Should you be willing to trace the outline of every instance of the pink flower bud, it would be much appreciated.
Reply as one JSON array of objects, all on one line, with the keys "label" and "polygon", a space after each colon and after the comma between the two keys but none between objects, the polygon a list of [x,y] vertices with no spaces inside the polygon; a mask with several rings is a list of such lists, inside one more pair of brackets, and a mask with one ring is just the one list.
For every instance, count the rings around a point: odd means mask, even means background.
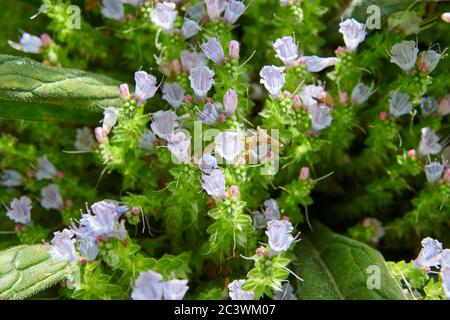
[{"label": "pink flower bud", "polygon": [[240,50],[239,43],[235,40],[231,40],[229,43],[229,55],[232,60],[236,60],[239,59]]},{"label": "pink flower bud", "polygon": [[234,114],[237,108],[238,102],[238,97],[236,92],[232,89],[228,89],[223,98],[225,113],[230,116]]},{"label": "pink flower bud", "polygon": [[188,95],[187,94],[184,98],[185,102],[188,104],[190,104],[192,100],[192,96]]},{"label": "pink flower bud", "polygon": [[229,197],[229,195],[226,191],[225,194],[224,192],[222,196],[223,198],[224,199],[228,199]]},{"label": "pink flower bud", "polygon": [[345,48],[340,46],[335,50],[335,54],[338,55],[343,54],[345,52]]},{"label": "pink flower bud", "polygon": [[286,215],[282,217],[282,220],[287,221],[289,221],[290,220],[288,216]]},{"label": "pink flower bud", "polygon": [[45,46],[51,43],[52,42],[52,38],[46,33],[44,33],[40,35],[40,38],[42,42],[42,45]]},{"label": "pink flower bud", "polygon": [[302,105],[300,98],[300,96],[298,95],[294,95],[293,100],[293,106],[296,111],[299,111]]},{"label": "pink flower bud", "polygon": [[15,232],[18,233],[19,233],[23,231],[23,226],[19,224],[18,223],[15,227]]},{"label": "pink flower bud", "polygon": [[239,192],[238,186],[232,185],[234,186],[231,186],[229,191],[231,196],[235,196],[240,193]]},{"label": "pink flower bud", "polygon": [[447,23],[450,23],[450,12],[446,12],[442,14],[441,17],[442,20]]},{"label": "pink flower bud", "polygon": [[64,178],[64,172],[60,171],[57,173],[57,177],[62,178]]},{"label": "pink flower bud", "polygon": [[97,141],[101,144],[102,144],[106,143],[107,139],[106,133],[105,132],[102,127],[98,127],[96,128],[95,129],[95,136]]},{"label": "pink flower bud", "polygon": [[135,207],[132,208],[132,213],[136,215],[139,214],[140,210],[139,208]]},{"label": "pink flower bud", "polygon": [[133,18],[133,15],[129,14],[126,16],[126,20],[129,21],[133,20],[134,16]]},{"label": "pink flower bud", "polygon": [[387,119],[388,115],[388,113],[384,111],[382,112],[380,112],[379,116],[382,121],[385,121]]},{"label": "pink flower bud", "polygon": [[408,149],[407,155],[409,158],[413,158],[416,157],[416,150],[412,149],[410,149],[409,151]]},{"label": "pink flower bud", "polygon": [[126,84],[122,84],[119,86],[120,96],[121,98],[127,100],[131,97],[129,90],[129,88],[128,84],[124,83]]},{"label": "pink flower bud", "polygon": [[346,103],[348,100],[348,96],[347,92],[340,92],[339,95],[339,102],[342,104]]},{"label": "pink flower bud", "polygon": [[220,114],[217,119],[218,119],[219,122],[223,122],[222,123],[226,121],[226,115],[224,114]]},{"label": "pink flower bud", "polygon": [[32,178],[34,174],[32,170],[30,169],[28,169],[26,173],[26,175],[30,178]]},{"label": "pink flower bud", "polygon": [[371,219],[369,218],[364,218],[362,224],[365,228],[369,227],[371,224]]},{"label": "pink flower bud", "polygon": [[256,251],[257,254],[262,257],[263,256],[265,255],[265,248],[261,246],[262,247],[257,248]]},{"label": "pink flower bud", "polygon": [[310,171],[309,167],[302,167],[300,171],[299,179],[301,180],[305,180],[309,179],[310,175]]},{"label": "pink flower bud", "polygon": [[174,59],[171,63],[171,67],[172,71],[176,74],[179,74],[181,71],[181,65],[178,59]]},{"label": "pink flower bud", "polygon": [[65,203],[66,207],[71,208],[73,205],[73,201],[71,199],[67,199],[66,201],[65,199]]},{"label": "pink flower bud", "polygon": [[450,168],[446,168],[448,169],[445,169],[443,177],[443,181],[446,183],[450,182]]},{"label": "pink flower bud", "polygon": [[309,130],[305,132],[305,136],[308,138],[310,138],[312,134],[313,133]]}]

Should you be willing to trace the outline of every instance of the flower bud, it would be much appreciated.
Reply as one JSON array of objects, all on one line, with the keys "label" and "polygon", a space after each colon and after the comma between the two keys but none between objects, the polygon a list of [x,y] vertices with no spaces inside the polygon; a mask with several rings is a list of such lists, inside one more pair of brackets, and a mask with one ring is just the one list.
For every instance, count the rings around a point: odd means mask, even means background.
[{"label": "flower bud", "polygon": [[126,84],[121,84],[119,88],[120,92],[120,97],[123,99],[127,100],[129,99],[131,95],[130,96],[129,88],[128,84],[124,83]]},{"label": "flower bud", "polygon": [[239,42],[235,40],[231,40],[229,43],[229,55],[232,60],[237,60],[239,59],[240,49]]},{"label": "flower bud", "polygon": [[173,72],[173,73],[178,74],[181,72],[181,67],[180,63],[178,59],[174,59],[171,63],[171,68]]},{"label": "flower bud", "polygon": [[407,156],[410,158],[415,158],[416,156],[416,150],[414,149],[410,149],[409,151],[408,149]]},{"label": "flower bud", "polygon": [[302,105],[299,95],[294,95],[293,98],[293,106],[296,111],[299,111]]},{"label": "flower bud", "polygon": [[339,95],[339,102],[342,104],[346,103],[348,99],[348,95],[347,92],[340,92]]},{"label": "flower bud", "polygon": [[52,38],[46,33],[44,33],[40,35],[40,38],[42,42],[43,47],[44,46],[50,44],[52,42]]},{"label": "flower bud", "polygon": [[379,116],[382,121],[385,121],[386,120],[388,116],[387,112],[383,111],[384,112],[380,112]]},{"label": "flower bud", "polygon": [[442,14],[441,17],[442,20],[447,23],[450,23],[450,12],[446,12]]},{"label": "flower bud", "polygon": [[234,186],[231,186],[229,191],[231,196],[235,196],[240,193],[239,192],[238,186],[232,185]]},{"label": "flower bud", "polygon": [[95,129],[95,136],[97,141],[101,144],[102,144],[106,143],[107,139],[106,133],[105,132],[102,127],[98,127],[96,128]]},{"label": "flower bud", "polygon": [[302,167],[300,171],[299,179],[302,180],[307,180],[310,176],[310,171],[309,167]]},{"label": "flower bud", "polygon": [[224,103],[225,113],[230,116],[234,114],[236,110],[238,104],[238,100],[237,93],[232,89],[228,89],[224,96],[223,101]]},{"label": "flower bud", "polygon": [[450,168],[446,168],[448,169],[445,169],[444,173],[443,180],[445,183],[449,183],[450,181]]},{"label": "flower bud", "polygon": [[257,254],[262,257],[263,256],[265,255],[265,248],[261,246],[262,247],[257,248],[256,251]]}]

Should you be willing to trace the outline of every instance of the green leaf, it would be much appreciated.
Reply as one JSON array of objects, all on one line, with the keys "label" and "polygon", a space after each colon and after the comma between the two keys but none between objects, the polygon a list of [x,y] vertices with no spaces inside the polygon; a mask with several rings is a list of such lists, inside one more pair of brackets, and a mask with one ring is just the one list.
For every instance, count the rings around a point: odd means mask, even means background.
[{"label": "green leaf", "polygon": [[102,107],[115,106],[120,104],[118,87],[119,82],[110,78],[79,70],[47,66],[30,59],[6,55],[0,55],[0,117],[14,119],[35,120],[39,121],[53,119],[62,121],[79,122],[91,122],[99,119]]},{"label": "green leaf", "polygon": [[0,300],[13,299],[23,299],[31,296],[51,286],[64,279],[68,279],[72,280],[77,271],[77,268],[65,261],[59,260],[53,260],[48,252],[40,245],[27,246],[23,245],[11,248],[4,251],[0,252]]},{"label": "green leaf", "polygon": [[351,17],[356,19],[360,22],[365,22],[367,19],[373,12],[367,13],[367,8],[373,5],[378,6],[380,9],[381,18],[384,20],[385,19],[394,13],[403,10],[405,10],[415,1],[411,0],[392,0],[388,1],[384,0],[353,0],[350,5],[344,13],[344,17]]},{"label": "green leaf", "polygon": [[[391,300],[406,299],[399,285],[391,276],[380,253],[367,245],[346,237],[333,233],[326,227],[318,223],[313,223],[313,231],[302,237],[302,241],[298,244],[297,251],[298,261],[295,272],[305,281],[299,281],[298,295],[300,299],[337,299],[354,300],[387,299]],[[368,283],[373,284],[369,277],[376,276],[371,267],[379,271],[379,288],[369,288]]]}]

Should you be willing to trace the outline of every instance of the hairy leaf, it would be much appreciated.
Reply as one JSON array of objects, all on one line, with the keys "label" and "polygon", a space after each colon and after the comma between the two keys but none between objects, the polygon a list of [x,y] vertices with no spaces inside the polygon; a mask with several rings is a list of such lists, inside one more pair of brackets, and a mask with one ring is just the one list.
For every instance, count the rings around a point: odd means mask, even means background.
[{"label": "hairy leaf", "polygon": [[[399,285],[391,276],[380,253],[367,245],[354,240],[334,233],[320,223],[314,223],[313,231],[304,236],[298,247],[298,265],[296,272],[304,281],[300,281],[298,294],[301,299],[330,299],[355,300],[378,299],[406,299]],[[379,288],[377,288],[376,278],[379,274]]]},{"label": "hairy leaf", "polygon": [[33,120],[48,120],[52,119],[75,122],[86,122],[98,119],[103,107],[115,106],[120,103],[119,99],[118,82],[110,78],[79,70],[47,66],[30,59],[6,55],[0,55],[0,117],[16,119]]},{"label": "hairy leaf", "polygon": [[5,299],[23,299],[33,295],[47,288],[64,279],[72,279],[75,274],[75,270],[73,266],[65,261],[60,261],[53,260],[48,252],[40,245],[35,245],[31,246],[21,245],[0,252],[0,300]]}]

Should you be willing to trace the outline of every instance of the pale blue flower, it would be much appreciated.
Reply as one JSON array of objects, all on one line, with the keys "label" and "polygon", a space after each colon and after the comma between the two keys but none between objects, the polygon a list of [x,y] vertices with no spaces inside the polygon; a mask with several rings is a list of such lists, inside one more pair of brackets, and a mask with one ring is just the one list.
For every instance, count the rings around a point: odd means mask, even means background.
[{"label": "pale blue flower", "polygon": [[232,116],[235,112],[237,108],[238,104],[238,97],[236,92],[232,89],[228,89],[223,98],[225,114],[229,115],[227,116]]},{"label": "pale blue flower", "polygon": [[174,131],[179,125],[177,120],[178,118],[175,112],[171,110],[165,111],[161,110],[152,114],[152,122],[150,127],[155,135],[164,140],[168,140]]},{"label": "pale blue flower", "polygon": [[140,105],[148,99],[152,98],[155,94],[158,88],[157,85],[156,78],[152,75],[144,71],[136,71],[135,74],[135,79],[136,85],[135,96],[138,100],[138,105]]},{"label": "pale blue flower", "polygon": [[225,8],[226,1],[224,0],[204,0],[207,8],[208,15],[211,21],[216,21],[220,19],[221,15]]},{"label": "pale blue flower", "polygon": [[423,97],[420,105],[422,112],[423,115],[428,116],[436,112],[438,108],[438,104],[437,100],[433,97]]},{"label": "pale blue flower", "polygon": [[83,214],[80,220],[80,226],[84,228],[84,229],[88,235],[95,238],[99,237],[103,237],[110,238],[116,236],[119,231],[121,227],[118,220],[119,220],[120,214],[115,210],[118,206],[118,202],[113,200],[103,200],[92,205],[91,208],[94,214],[89,213]]},{"label": "pale blue flower", "polygon": [[323,57],[313,56],[302,56],[301,60],[308,70],[308,71],[313,72],[319,72],[323,70],[328,67],[335,65],[339,60],[338,58],[333,57],[321,58]]},{"label": "pale blue flower", "polygon": [[364,41],[366,36],[365,25],[361,23],[354,19],[347,19],[339,24],[339,32],[343,34],[343,38],[346,46],[349,51],[352,52],[356,50],[360,43]]},{"label": "pale blue flower", "polygon": [[163,94],[162,98],[167,101],[170,105],[176,109],[178,109],[181,105],[183,101],[185,95],[185,91],[177,82],[171,83],[166,82],[164,85],[162,90]]},{"label": "pale blue flower", "polygon": [[245,12],[246,8],[243,2],[235,0],[230,0],[226,2],[224,17],[225,19],[230,25],[235,23],[241,15]]},{"label": "pale blue flower", "polygon": [[326,97],[326,93],[325,89],[321,86],[312,85],[308,85],[306,86],[305,86],[300,94],[300,98],[304,107],[308,109],[308,110],[318,105],[318,100],[322,100]]},{"label": "pale blue flower", "polygon": [[245,280],[235,280],[228,285],[229,292],[229,296],[231,300],[254,300],[254,292],[252,291],[246,291],[242,290],[242,286],[245,282]]},{"label": "pale blue flower", "polygon": [[118,120],[120,113],[120,109],[115,107],[108,107],[104,109],[102,123],[102,128],[105,134],[108,135],[116,124]]},{"label": "pale blue flower", "polygon": [[10,204],[10,208],[7,208],[7,216],[12,220],[17,223],[28,225],[32,224],[31,223],[31,216],[32,202],[27,196],[23,196],[18,199],[13,199]]},{"label": "pale blue flower", "polygon": [[238,132],[226,131],[227,132],[222,132],[218,134],[215,138],[215,152],[219,154],[223,159],[225,159],[228,164],[232,164],[236,162],[236,161],[241,155],[244,150],[244,138],[242,133]]},{"label": "pale blue flower", "polygon": [[161,300],[163,295],[163,288],[162,275],[154,271],[150,270],[146,272],[141,272],[137,280],[132,292],[131,296],[133,300]]},{"label": "pale blue flower", "polygon": [[75,242],[74,235],[72,231],[68,229],[65,229],[61,232],[55,232],[54,237],[51,241],[52,247],[51,245],[50,253],[53,259],[58,260],[64,260],[70,262],[77,261],[78,256],[75,250]]},{"label": "pale blue flower", "polygon": [[9,170],[7,169],[3,171],[3,174],[1,178],[0,184],[6,187],[12,188],[13,187],[18,187],[22,185],[23,183],[23,179],[22,175],[18,172],[14,170]]},{"label": "pale blue flower", "polygon": [[201,27],[196,21],[185,18],[182,26],[181,31],[182,34],[185,39],[188,39],[196,35],[202,29]]},{"label": "pale blue flower", "polygon": [[409,100],[409,96],[406,94],[402,93],[397,90],[393,91],[389,91],[389,98],[390,114],[395,117],[399,117],[399,116],[407,114],[411,112],[413,108],[412,104]]},{"label": "pale blue flower", "polygon": [[99,251],[99,249],[97,245],[96,239],[91,237],[87,237],[85,238],[81,238],[76,241],[77,247],[81,255],[89,261],[94,261],[98,255]]},{"label": "pale blue flower", "polygon": [[37,167],[36,176],[35,174],[37,180],[42,180],[46,179],[50,180],[56,178],[58,173],[56,168],[55,167],[48,159],[46,155],[43,156],[38,158],[38,163]]},{"label": "pale blue flower", "polygon": [[187,4],[186,7],[186,14],[192,19],[198,22],[199,21],[206,17],[206,10],[204,5],[202,1],[201,0],[193,4]]},{"label": "pale blue flower", "polygon": [[421,55],[421,63],[422,63],[425,70],[428,74],[432,72],[437,66],[439,62],[442,57],[442,55],[433,50],[426,50],[428,51],[423,51]]},{"label": "pale blue flower", "polygon": [[82,127],[84,128],[78,128],[76,131],[76,135],[75,148],[80,151],[88,151],[92,150],[92,149],[95,144],[95,142],[91,129],[87,127]]},{"label": "pale blue flower", "polygon": [[103,0],[102,2],[102,6],[101,11],[104,16],[108,18],[120,21],[124,19],[124,8],[121,0]]},{"label": "pale blue flower", "polygon": [[266,234],[268,237],[268,243],[271,249],[274,253],[278,253],[282,251],[287,251],[291,245],[294,240],[294,238],[291,233],[293,230],[292,224],[286,220],[273,220],[268,222]]},{"label": "pale blue flower", "polygon": [[273,296],[273,300],[298,300],[294,292],[294,290],[293,288],[289,283],[285,283],[280,290],[275,291]]},{"label": "pale blue flower", "polygon": [[280,218],[280,210],[276,200],[272,199],[270,199],[265,201],[264,202],[265,209],[264,211],[264,215],[266,220],[268,221],[275,220],[279,220]]},{"label": "pale blue flower", "polygon": [[144,150],[149,154],[152,154],[154,150],[154,143],[156,139],[156,137],[154,133],[151,130],[145,129],[144,133],[139,142],[139,147]]},{"label": "pale blue flower", "polygon": [[437,267],[440,265],[442,249],[443,249],[442,244],[438,241],[429,237],[421,240],[422,248],[417,258],[413,263],[413,267],[417,269],[426,268]]},{"label": "pale blue flower", "polygon": [[221,43],[215,38],[211,38],[207,41],[200,45],[201,50],[203,51],[207,58],[211,60],[217,64],[222,64],[225,58],[223,49]]},{"label": "pale blue flower", "polygon": [[369,97],[375,92],[373,82],[370,87],[367,86],[363,83],[361,82],[356,85],[352,91],[351,99],[353,104],[358,105],[363,103],[368,100]]},{"label": "pale blue flower", "polygon": [[46,187],[42,189],[41,190],[41,200],[40,202],[42,207],[46,209],[51,209],[60,210],[63,205],[63,200],[59,191],[59,190],[58,186],[54,184],[51,184]]},{"label": "pale blue flower", "polygon": [[214,83],[215,83],[213,78],[215,74],[212,70],[205,66],[198,66],[191,69],[189,77],[191,87],[194,91],[196,96],[201,99],[203,99],[211,88]]},{"label": "pale blue flower", "polygon": [[204,124],[211,125],[215,125],[219,118],[220,114],[223,109],[222,105],[220,103],[216,102],[217,103],[207,103],[204,105],[204,109],[201,114],[197,117],[197,120],[203,122]]},{"label": "pale blue flower", "polygon": [[440,272],[442,280],[442,287],[443,285],[445,295],[447,300],[450,300],[450,269],[444,269],[440,271]]},{"label": "pale blue flower", "polygon": [[172,35],[175,19],[176,21],[177,12],[175,3],[165,2],[158,2],[155,9],[151,12],[151,21],[157,26],[167,33]]},{"label": "pale blue flower", "polygon": [[433,155],[437,154],[442,150],[442,146],[439,138],[435,132],[435,131],[427,127],[426,128],[422,128],[421,133],[421,138],[418,149],[419,153],[423,155],[427,155],[429,154]]},{"label": "pale blue flower", "polygon": [[443,172],[444,172],[444,165],[438,162],[432,162],[427,165],[424,166],[424,169],[428,182],[432,184],[436,183],[441,177]]},{"label": "pale blue flower", "polygon": [[390,62],[396,64],[402,69],[407,72],[411,71],[414,67],[416,62],[418,53],[419,51],[414,41],[403,41],[394,45],[391,50],[391,57]]},{"label": "pale blue flower", "polygon": [[176,133],[171,135],[168,141],[169,141],[168,145],[167,146],[172,155],[173,155],[178,162],[185,162],[190,159],[189,148],[190,150],[190,141],[182,131],[180,131]]},{"label": "pale blue flower", "polygon": [[312,131],[317,133],[322,130],[328,127],[331,123],[333,118],[331,117],[330,112],[331,114],[331,109],[325,105],[321,104],[321,105],[314,106],[310,108],[309,109],[309,113],[311,118],[312,124]]},{"label": "pale blue flower", "polygon": [[182,300],[189,288],[187,284],[188,282],[187,280],[183,280],[173,279],[174,280],[169,280],[163,283],[163,295],[165,300]]},{"label": "pale blue flower", "polygon": [[209,153],[207,153],[200,158],[198,165],[199,169],[203,172],[207,174],[210,174],[212,171],[213,170],[218,168],[217,163],[217,159]]},{"label": "pale blue flower", "polygon": [[17,43],[12,41],[8,41],[8,44],[14,49],[21,51],[25,53],[32,53],[36,54],[40,53],[42,49],[43,43],[40,37],[36,36],[30,34],[25,32],[21,36],[19,43]]},{"label": "pale blue flower", "polygon": [[278,67],[271,65],[273,66],[265,66],[261,69],[260,73],[260,77],[261,77],[260,81],[274,98],[279,96],[284,85],[286,81],[284,72],[285,68],[283,67]]},{"label": "pale blue flower", "polygon": [[219,169],[213,169],[209,175],[202,175],[201,180],[202,178],[202,188],[206,191],[208,195],[212,196],[218,201],[222,200],[223,196],[225,192],[225,176],[223,172]]},{"label": "pale blue flower", "polygon": [[450,269],[450,249],[444,249],[441,254],[441,261],[440,266],[441,264],[441,270],[444,269]]},{"label": "pale blue flower", "polygon": [[286,36],[276,40],[273,44],[273,46],[276,52],[276,56],[287,66],[285,67],[290,67],[294,63],[298,57],[298,48],[294,38],[291,36]]}]

